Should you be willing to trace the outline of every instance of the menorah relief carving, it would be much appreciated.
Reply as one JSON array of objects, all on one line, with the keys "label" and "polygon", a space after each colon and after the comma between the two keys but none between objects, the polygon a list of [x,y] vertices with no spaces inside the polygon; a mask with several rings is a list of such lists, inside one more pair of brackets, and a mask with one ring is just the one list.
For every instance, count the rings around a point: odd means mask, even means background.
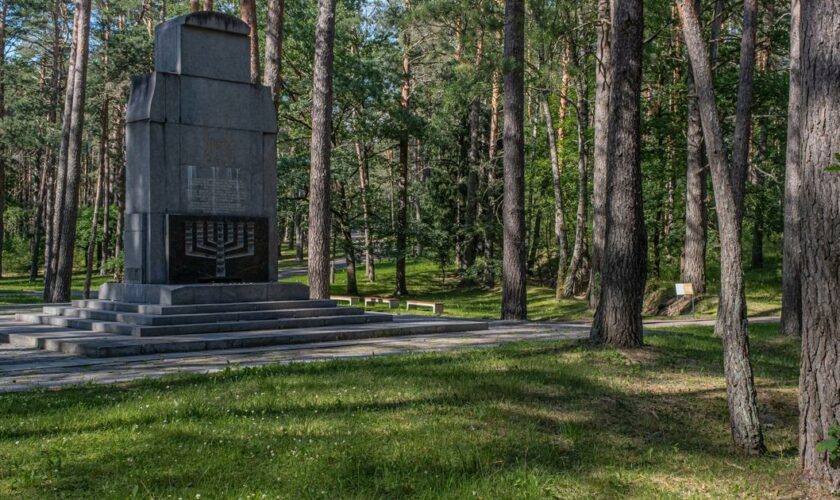
[{"label": "menorah relief carving", "polygon": [[185,255],[191,257],[215,260],[215,274],[217,278],[227,278],[226,264],[227,260],[255,256],[255,223],[251,221],[222,221],[189,220],[185,222]]}]

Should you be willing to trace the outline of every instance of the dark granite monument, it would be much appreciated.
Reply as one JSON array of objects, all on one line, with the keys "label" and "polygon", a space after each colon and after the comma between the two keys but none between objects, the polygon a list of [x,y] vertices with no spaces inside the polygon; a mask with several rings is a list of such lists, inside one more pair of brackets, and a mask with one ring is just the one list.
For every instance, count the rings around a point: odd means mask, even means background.
[{"label": "dark granite monument", "polygon": [[276,226],[276,119],[269,88],[250,83],[248,26],[236,18],[213,12],[200,12],[172,19],[157,26],[155,33],[155,72],[134,79],[126,117],[127,156],[125,226],[125,283],[154,284],[263,282],[276,280],[277,243]]}]

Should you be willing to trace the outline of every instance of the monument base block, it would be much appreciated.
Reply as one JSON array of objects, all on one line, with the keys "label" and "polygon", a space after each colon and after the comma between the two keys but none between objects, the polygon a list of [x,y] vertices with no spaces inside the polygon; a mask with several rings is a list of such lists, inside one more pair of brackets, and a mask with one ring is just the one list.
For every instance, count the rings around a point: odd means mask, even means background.
[{"label": "monument base block", "polygon": [[118,302],[163,305],[219,304],[224,303],[305,300],[309,298],[309,291],[307,286],[297,283],[224,283],[177,285],[171,284],[150,284],[106,283],[100,286],[98,299]]}]

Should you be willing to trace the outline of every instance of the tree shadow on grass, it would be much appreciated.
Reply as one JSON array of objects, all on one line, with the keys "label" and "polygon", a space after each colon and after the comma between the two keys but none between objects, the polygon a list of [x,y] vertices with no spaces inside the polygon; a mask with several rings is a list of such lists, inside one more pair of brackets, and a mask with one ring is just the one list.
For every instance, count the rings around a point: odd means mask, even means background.
[{"label": "tree shadow on grass", "polygon": [[[4,439],[52,437],[44,446],[64,453],[58,469],[48,452],[8,457],[7,475],[49,476],[49,482],[23,479],[16,491],[36,496],[52,496],[51,487],[73,496],[128,496],[141,482],[153,497],[195,490],[233,497],[263,490],[277,495],[325,491],[327,496],[468,495],[473,488],[512,492],[511,483],[530,478],[577,485],[601,494],[646,493],[643,485],[603,471],[668,469],[675,459],[713,464],[736,460],[730,447],[724,388],[685,388],[661,393],[626,381],[653,381],[657,375],[676,376],[688,368],[692,375],[720,377],[718,340],[698,334],[683,334],[675,344],[654,345],[657,356],[632,365],[617,351],[567,343],[523,344],[465,352],[275,366],[145,382],[122,388],[95,388],[29,396],[41,405],[56,393],[67,400],[59,407],[72,412],[73,425],[52,428],[53,413],[30,426],[26,434],[3,434]],[[140,410],[137,405],[159,394],[186,399],[183,405]],[[784,344],[758,363],[762,365],[784,354]],[[695,359],[696,370],[666,359]],[[776,425],[795,425],[793,411]],[[100,443],[93,452],[82,443],[91,439]],[[60,435],[85,437],[58,443]],[[114,396],[106,402],[93,398],[96,394]],[[780,452],[787,458],[791,443]]]}]

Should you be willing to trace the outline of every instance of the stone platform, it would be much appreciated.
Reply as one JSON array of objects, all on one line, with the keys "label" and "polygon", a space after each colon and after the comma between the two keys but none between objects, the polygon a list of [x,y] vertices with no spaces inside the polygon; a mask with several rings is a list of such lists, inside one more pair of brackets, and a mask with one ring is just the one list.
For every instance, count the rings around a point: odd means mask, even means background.
[{"label": "stone platform", "polygon": [[216,350],[357,339],[388,336],[485,330],[488,324],[474,321],[433,321],[419,320],[394,324],[394,315],[371,313],[356,307],[339,307],[334,300],[307,300],[308,290],[304,285],[279,283],[250,284],[166,285],[106,284],[100,288],[99,300],[75,300],[69,305],[48,305],[39,313],[18,313],[15,318],[18,324],[0,330],[0,341],[17,346],[91,357],[108,357],[163,353]]}]

